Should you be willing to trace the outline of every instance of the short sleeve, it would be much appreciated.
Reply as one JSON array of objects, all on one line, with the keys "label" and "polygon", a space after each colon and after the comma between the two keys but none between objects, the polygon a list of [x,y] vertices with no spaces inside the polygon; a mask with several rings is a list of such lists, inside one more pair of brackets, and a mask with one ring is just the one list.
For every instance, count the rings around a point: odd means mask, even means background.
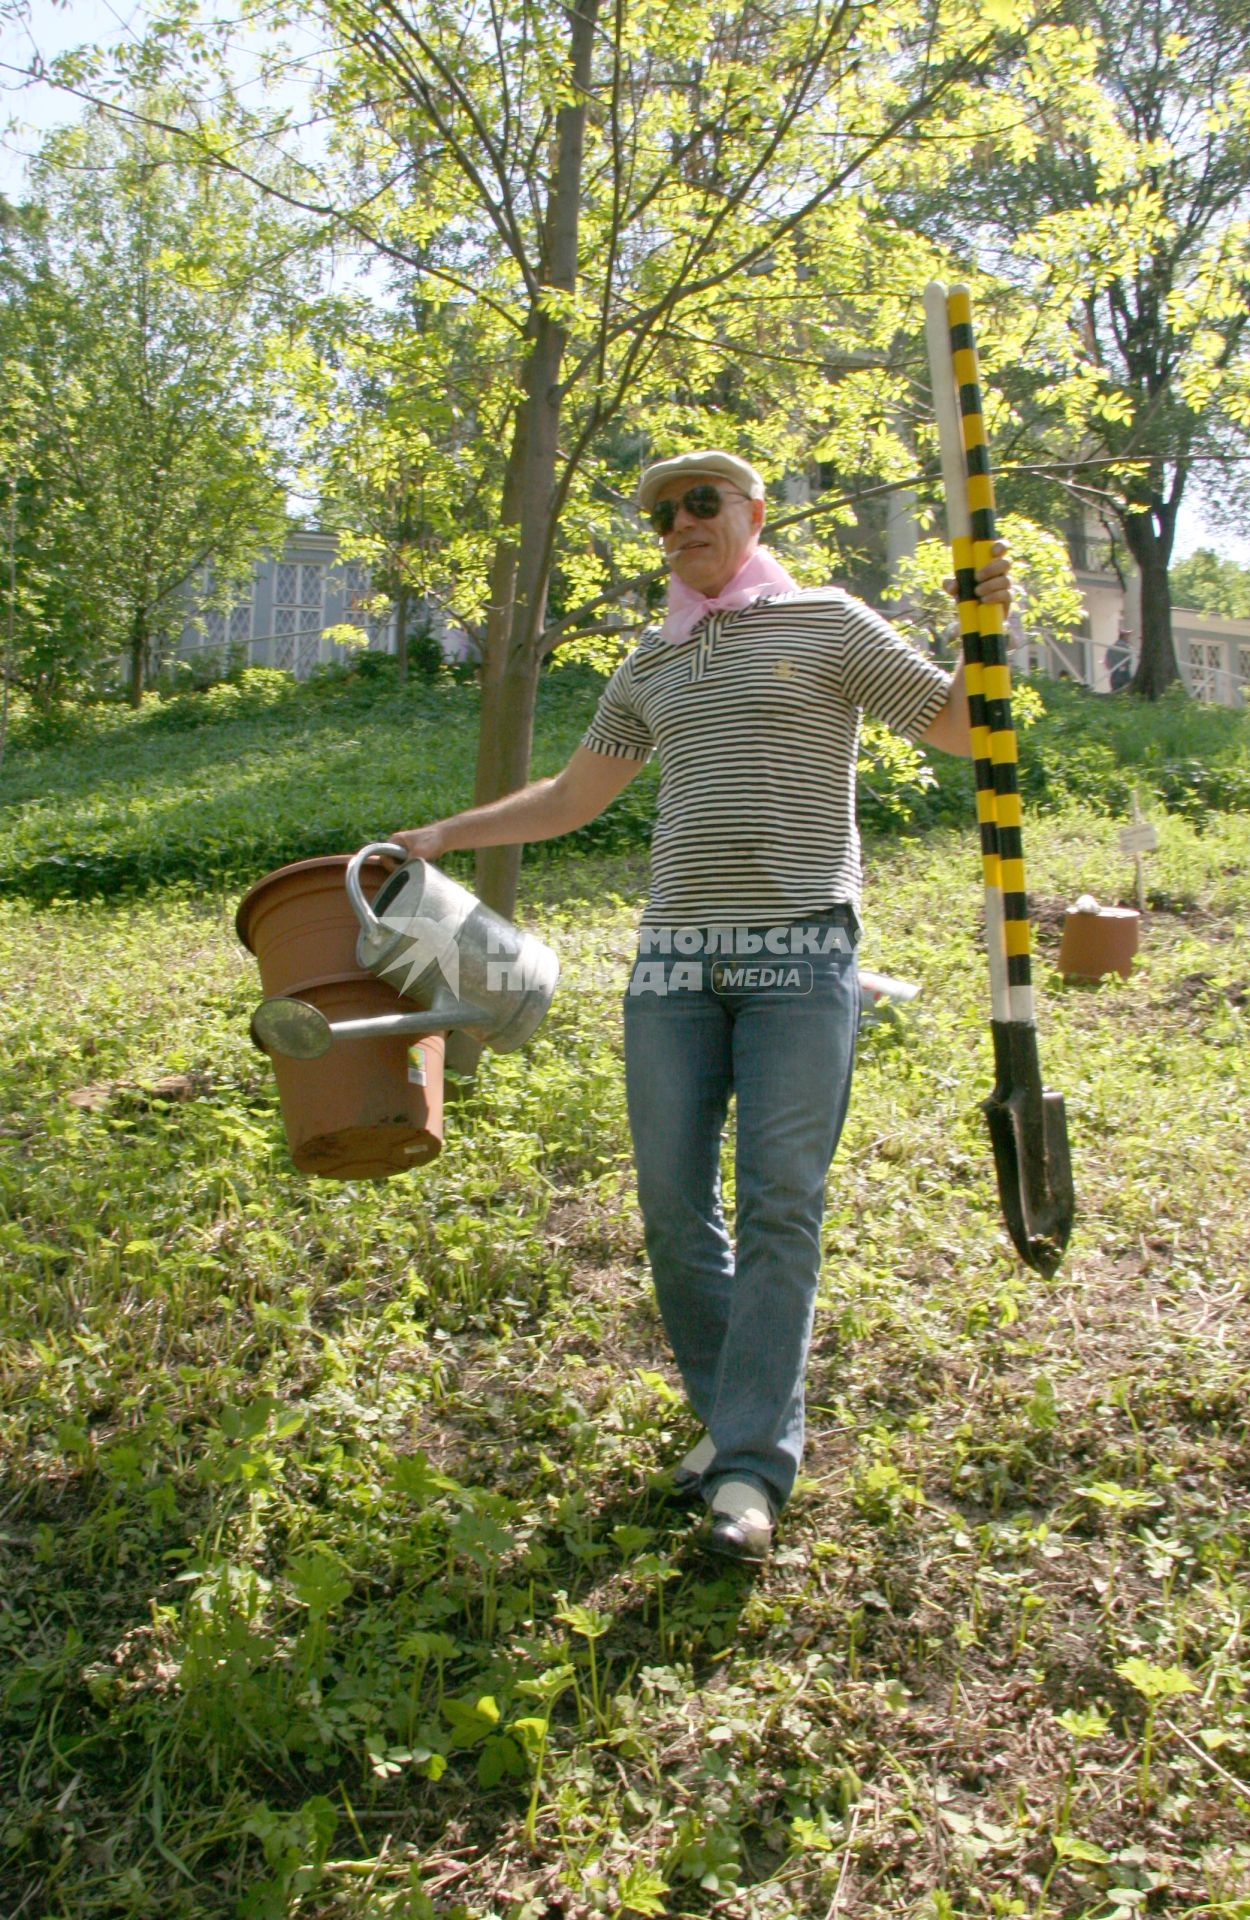
[{"label": "short sleeve", "polygon": [[594,752],[615,757],[645,761],[653,750],[654,741],[649,727],[634,705],[631,696],[631,660],[626,659],[611,676],[598,703],[594,716],[580,744]]},{"label": "short sleeve", "polygon": [[883,618],[861,602],[848,596],[838,652],[840,690],[849,701],[905,737],[917,741],[926,731],[946,701],[952,677],[916,649]]}]

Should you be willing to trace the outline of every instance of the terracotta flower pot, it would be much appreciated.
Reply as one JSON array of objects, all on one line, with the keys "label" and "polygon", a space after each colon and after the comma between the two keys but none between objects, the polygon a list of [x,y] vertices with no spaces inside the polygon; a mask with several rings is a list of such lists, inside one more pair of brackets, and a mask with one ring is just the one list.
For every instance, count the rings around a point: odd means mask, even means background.
[{"label": "terracotta flower pot", "polygon": [[[378,1179],[423,1164],[440,1153],[443,1135],[443,1079],[445,1036],[437,1032],[414,1042],[402,1036],[342,1039],[320,1058],[305,1061],[272,1053],[284,1126],[292,1158],[299,1171],[334,1179]],[[357,921],[344,887],[349,854],[297,862],[271,873],[250,889],[235,915],[239,938],[257,957],[265,996],[283,995],[307,1001],[333,1022],[408,1010],[396,991],[356,964]],[[390,867],[381,859],[369,862],[360,876],[367,897],[373,897],[387,878]]]},{"label": "terracotta flower pot", "polygon": [[[299,861],[273,871],[252,886],[238,906],[235,924],[239,939],[257,956],[265,998],[294,992],[295,982],[360,973],[355,950],[360,929],[345,890],[345,877],[351,855],[330,855]],[[363,893],[372,900],[393,870],[392,864],[376,857],[365,863],[360,876]]]},{"label": "terracotta flower pot", "polygon": [[1140,915],[1134,908],[1100,907],[1096,912],[1069,910],[1066,915],[1057,965],[1060,972],[1069,979],[1098,980],[1113,971],[1128,977],[1139,940]]}]

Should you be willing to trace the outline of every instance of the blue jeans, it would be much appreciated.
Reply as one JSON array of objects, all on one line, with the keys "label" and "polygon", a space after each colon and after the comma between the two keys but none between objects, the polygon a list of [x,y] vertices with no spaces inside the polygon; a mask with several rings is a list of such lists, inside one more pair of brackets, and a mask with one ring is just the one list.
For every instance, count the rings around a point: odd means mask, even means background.
[{"label": "blue jeans", "polygon": [[[774,1514],[786,1505],[801,1461],[804,1437],[804,1373],[814,1317],[825,1181],[847,1110],[859,1017],[855,922],[845,907],[787,925],[790,957],[723,955],[724,939],[703,928],[697,950],[688,934],[673,954],[647,953],[647,929],[623,1004],[627,1095],[646,1245],[661,1314],[692,1408],[716,1444],[716,1456],[702,1478],[706,1498],[724,1478],[747,1479],[765,1491]],[[720,1151],[731,1092],[737,1096],[736,1248],[726,1229],[720,1190]]]}]

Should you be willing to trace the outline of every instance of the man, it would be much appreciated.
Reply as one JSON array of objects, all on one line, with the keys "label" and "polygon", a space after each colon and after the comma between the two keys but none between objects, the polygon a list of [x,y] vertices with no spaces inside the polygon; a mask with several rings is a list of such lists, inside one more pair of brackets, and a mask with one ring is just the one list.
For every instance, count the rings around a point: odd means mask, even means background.
[{"label": "man", "polygon": [[[662,771],[648,901],[624,1012],[627,1094],[646,1244],[662,1316],[690,1402],[706,1433],[674,1472],[674,1493],[705,1498],[712,1512],[705,1545],[737,1560],[763,1561],[802,1458],[805,1372],[819,1272],[824,1187],[849,1097],[859,1006],[854,950],[859,934],[860,857],[853,802],[859,717],[866,710],[911,738],[957,754],[971,751],[962,668],[949,677],[861,603],[836,589],[800,590],[758,540],[765,516],[764,485],[754,467],[728,452],[703,451],[660,462],[644,471],[637,500],[659,534],[671,575],[667,614],[609,680],[587,733],[561,773],[486,805],[393,837],[427,860],[456,849],[557,837],[601,813],[656,749]],[[719,1152],[731,1092],[737,1097],[736,1244],[728,1236],[720,1203]],[[980,597],[1010,604],[1007,564],[1002,552],[978,574]]]}]

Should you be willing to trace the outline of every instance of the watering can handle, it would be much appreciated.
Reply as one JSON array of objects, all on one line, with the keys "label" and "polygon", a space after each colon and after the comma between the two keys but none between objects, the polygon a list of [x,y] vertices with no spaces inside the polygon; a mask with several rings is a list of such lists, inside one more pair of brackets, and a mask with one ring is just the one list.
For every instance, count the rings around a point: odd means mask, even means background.
[{"label": "watering can handle", "polygon": [[376,936],[382,932],[381,926],[364,896],[359,877],[364,863],[371,855],[389,855],[402,863],[409,858],[407,850],[396,842],[368,843],[354,855],[349,864],[346,875],[346,889],[350,902],[363,929]]}]

